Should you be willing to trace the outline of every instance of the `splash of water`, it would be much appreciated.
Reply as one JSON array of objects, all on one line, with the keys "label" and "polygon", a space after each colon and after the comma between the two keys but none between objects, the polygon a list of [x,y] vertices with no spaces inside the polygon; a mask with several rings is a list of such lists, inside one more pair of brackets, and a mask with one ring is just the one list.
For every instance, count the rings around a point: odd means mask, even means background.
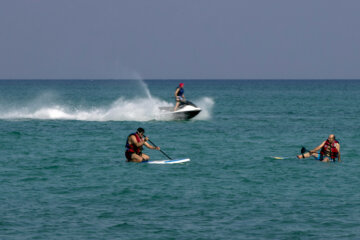
[{"label": "splash of water", "polygon": [[151,104],[148,99],[144,98],[133,100],[127,100],[123,98],[119,98],[109,106],[92,108],[72,108],[62,105],[51,104],[48,106],[41,106],[37,108],[34,106],[23,107],[17,110],[11,110],[4,113],[0,113],[0,119],[34,119],[69,120],[92,121],[147,121],[159,119],[160,113],[159,106],[171,106],[171,104],[156,98],[152,98]]},{"label": "splash of water", "polygon": [[[161,100],[152,96],[147,86],[141,78],[140,76],[135,73],[135,81],[139,84],[146,94],[142,97],[133,99],[125,99],[123,96],[117,99],[107,106],[85,107],[75,104],[75,106],[66,104],[58,104],[61,102],[61,96],[58,96],[56,92],[44,92],[34,97],[32,101],[28,101],[22,105],[17,104],[16,106],[0,106],[0,119],[33,119],[68,120],[91,121],[139,121],[162,120],[173,120],[169,117],[165,117],[160,111],[159,107],[173,107],[174,103]],[[211,118],[211,113],[214,102],[211,98],[204,97],[195,102],[198,106],[202,108],[202,112],[195,118],[199,120],[207,120]]]},{"label": "splash of water", "polygon": [[198,116],[197,115],[196,119],[201,120],[207,120],[211,119],[213,106],[214,106],[214,101],[212,98],[208,97],[204,97],[196,101],[196,103],[202,110]]},{"label": "splash of water", "polygon": [[146,95],[149,99],[150,100],[152,100],[152,96],[147,85],[143,80],[143,79],[140,75],[139,73],[135,72],[133,72],[132,75],[133,75],[133,79],[135,79],[138,83],[140,85],[141,89],[143,89]]},{"label": "splash of water", "polygon": [[[172,120],[169,118],[164,118],[159,109],[160,106],[165,106],[169,107],[174,105],[173,104],[153,97],[150,103],[148,98],[132,99],[128,99],[120,98],[116,100],[109,106],[105,106],[93,108],[76,108],[65,105],[53,104],[42,106],[34,106],[32,105],[3,112],[0,112],[0,119],[31,119],[54,120],[68,120],[91,121],[140,121],[163,120]],[[205,97],[195,101],[197,105],[202,108],[202,112],[194,119],[201,120],[207,120],[211,119],[211,113],[214,102],[211,98]]]}]

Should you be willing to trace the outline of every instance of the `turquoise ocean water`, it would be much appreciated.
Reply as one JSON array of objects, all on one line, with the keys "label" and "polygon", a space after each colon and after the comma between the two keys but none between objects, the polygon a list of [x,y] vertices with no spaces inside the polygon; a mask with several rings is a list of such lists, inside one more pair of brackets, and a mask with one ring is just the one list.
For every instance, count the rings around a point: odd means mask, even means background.
[{"label": "turquoise ocean water", "polygon": [[[186,97],[204,110],[200,115],[189,121],[173,121],[159,118],[158,107],[173,105],[173,93],[179,81],[152,80],[106,81],[40,81],[36,80],[12,81],[0,81],[0,239],[360,239],[360,231],[359,150],[360,81],[276,81],[184,80]],[[124,159],[124,145],[126,136],[142,126],[150,139],[172,158],[191,157],[190,163],[171,165],[157,165],[126,163]],[[335,133],[341,144],[342,163],[324,163],[311,159],[299,160],[295,158],[301,147],[315,148],[331,133]],[[167,159],[160,152],[145,149],[153,160]],[[288,157],[282,160],[272,158],[272,156]]]}]

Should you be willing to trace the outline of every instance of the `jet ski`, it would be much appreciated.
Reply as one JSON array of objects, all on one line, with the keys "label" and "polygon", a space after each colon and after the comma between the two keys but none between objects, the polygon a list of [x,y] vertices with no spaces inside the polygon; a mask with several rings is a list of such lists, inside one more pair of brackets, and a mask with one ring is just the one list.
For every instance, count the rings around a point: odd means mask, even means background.
[{"label": "jet ski", "polygon": [[179,106],[176,111],[174,111],[174,107],[159,107],[161,115],[175,120],[187,120],[192,118],[199,114],[201,112],[201,108],[197,107],[196,105],[189,101],[183,101],[181,102],[180,102]]}]

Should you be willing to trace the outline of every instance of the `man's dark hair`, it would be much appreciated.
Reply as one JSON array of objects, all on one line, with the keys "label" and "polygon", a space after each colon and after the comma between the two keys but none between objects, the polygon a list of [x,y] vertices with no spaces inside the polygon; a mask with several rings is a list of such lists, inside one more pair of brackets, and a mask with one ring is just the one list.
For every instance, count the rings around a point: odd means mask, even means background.
[{"label": "man's dark hair", "polygon": [[144,133],[146,131],[144,129],[140,127],[140,128],[137,129],[137,132],[140,133]]}]

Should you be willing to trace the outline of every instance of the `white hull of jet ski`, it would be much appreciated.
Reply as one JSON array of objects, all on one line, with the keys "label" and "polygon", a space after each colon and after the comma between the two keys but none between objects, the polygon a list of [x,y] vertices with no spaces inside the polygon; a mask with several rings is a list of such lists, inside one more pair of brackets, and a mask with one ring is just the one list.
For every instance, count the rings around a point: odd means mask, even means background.
[{"label": "white hull of jet ski", "polygon": [[167,117],[169,117],[175,120],[187,120],[192,118],[199,114],[201,112],[201,108],[198,107],[194,104],[188,101],[186,102],[181,102],[177,110],[176,111],[172,111],[174,110],[174,107],[160,107],[161,115]]}]

